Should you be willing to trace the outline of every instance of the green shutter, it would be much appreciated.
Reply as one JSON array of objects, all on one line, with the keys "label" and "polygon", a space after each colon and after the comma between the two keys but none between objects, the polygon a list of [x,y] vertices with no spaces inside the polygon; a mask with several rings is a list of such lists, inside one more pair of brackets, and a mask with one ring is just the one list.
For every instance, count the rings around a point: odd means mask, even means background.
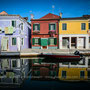
[{"label": "green shutter", "polygon": [[54,38],[54,44],[57,45],[57,38]]},{"label": "green shutter", "polygon": [[12,21],[12,25],[14,28],[14,21]]},{"label": "green shutter", "polygon": [[41,38],[39,38],[39,45],[41,45]]},{"label": "green shutter", "polygon": [[48,45],[50,45],[50,38],[48,38]]},{"label": "green shutter", "polygon": [[32,38],[32,45],[36,44],[35,43],[35,38]]},{"label": "green shutter", "polygon": [[16,38],[14,38],[14,45],[16,45]]},{"label": "green shutter", "polygon": [[40,30],[40,23],[39,25],[39,32]]},{"label": "green shutter", "polygon": [[50,25],[49,23],[49,30],[51,30]]},{"label": "green shutter", "polygon": [[35,24],[33,24],[33,32],[35,29]]}]

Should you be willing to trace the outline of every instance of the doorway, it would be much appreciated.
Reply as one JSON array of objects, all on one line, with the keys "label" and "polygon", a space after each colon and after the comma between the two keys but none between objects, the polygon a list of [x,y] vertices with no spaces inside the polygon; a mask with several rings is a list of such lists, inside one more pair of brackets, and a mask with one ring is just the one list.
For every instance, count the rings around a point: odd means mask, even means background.
[{"label": "doorway", "polygon": [[1,41],[1,50],[4,51],[8,51],[8,37],[3,37]]}]

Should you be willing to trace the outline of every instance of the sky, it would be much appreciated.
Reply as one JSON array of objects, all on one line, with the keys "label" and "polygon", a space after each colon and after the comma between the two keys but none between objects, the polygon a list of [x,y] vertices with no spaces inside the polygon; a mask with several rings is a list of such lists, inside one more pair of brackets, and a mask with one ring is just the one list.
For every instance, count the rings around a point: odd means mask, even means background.
[{"label": "sky", "polygon": [[40,18],[49,13],[53,13],[54,14],[59,15],[60,12],[64,13],[62,15],[63,18],[70,17],[79,17],[83,15],[90,15],[90,0],[0,0],[0,12],[5,11],[9,14],[14,14],[18,15],[18,14],[23,17],[27,17],[30,19],[28,20],[29,22],[31,18],[30,18],[30,14],[34,14],[34,18],[36,19]]}]

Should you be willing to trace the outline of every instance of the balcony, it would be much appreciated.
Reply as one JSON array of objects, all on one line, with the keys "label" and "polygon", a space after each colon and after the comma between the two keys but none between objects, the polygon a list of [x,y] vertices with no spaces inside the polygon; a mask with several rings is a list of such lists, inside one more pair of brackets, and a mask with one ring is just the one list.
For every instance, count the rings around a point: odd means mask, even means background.
[{"label": "balcony", "polygon": [[49,33],[51,37],[55,37],[53,36],[57,33],[56,32],[55,30],[50,30]]},{"label": "balcony", "polygon": [[35,30],[34,29],[33,34],[39,34],[41,32],[39,30]]}]

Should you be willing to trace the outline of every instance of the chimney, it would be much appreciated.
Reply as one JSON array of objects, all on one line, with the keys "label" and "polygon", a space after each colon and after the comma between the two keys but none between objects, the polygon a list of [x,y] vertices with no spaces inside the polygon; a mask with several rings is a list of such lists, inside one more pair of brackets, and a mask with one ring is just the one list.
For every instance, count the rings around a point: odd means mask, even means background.
[{"label": "chimney", "polygon": [[31,15],[31,19],[34,19],[34,15],[32,13]]},{"label": "chimney", "polygon": [[62,13],[60,13],[60,17],[62,18]]}]

